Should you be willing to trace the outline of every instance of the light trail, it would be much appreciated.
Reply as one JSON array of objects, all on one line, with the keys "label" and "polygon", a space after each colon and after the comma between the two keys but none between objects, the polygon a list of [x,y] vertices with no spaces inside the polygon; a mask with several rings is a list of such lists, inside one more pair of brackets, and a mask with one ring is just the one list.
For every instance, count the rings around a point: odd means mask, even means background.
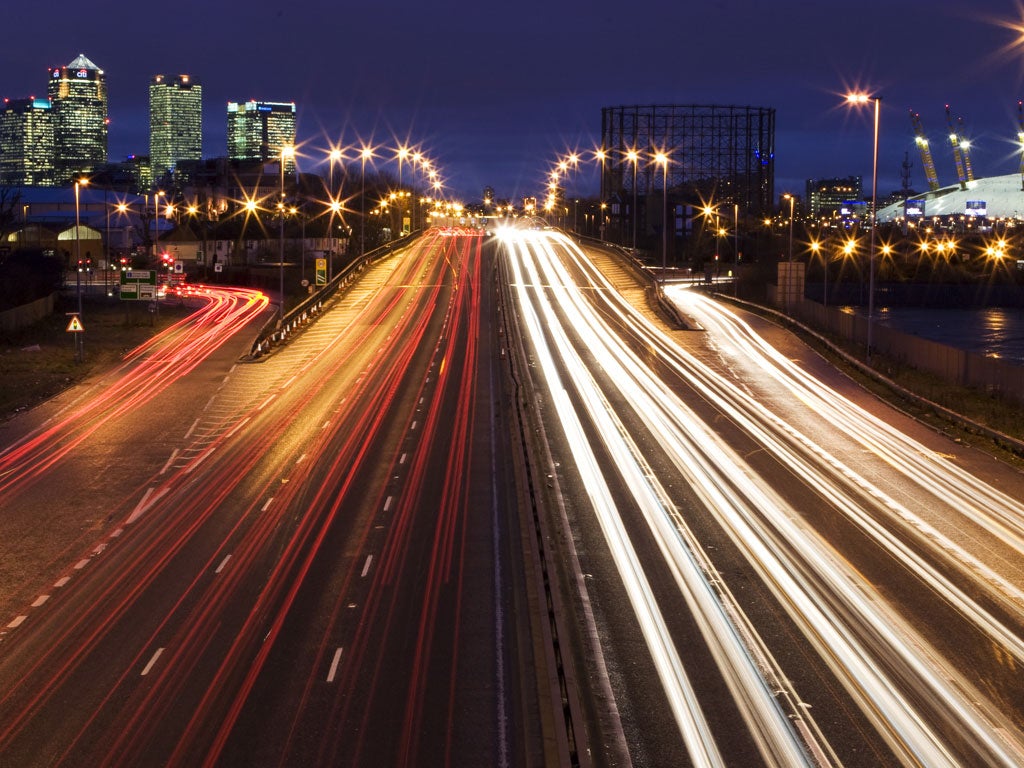
[{"label": "light trail", "polygon": [[[622,429],[571,345],[542,289],[552,283],[540,277],[532,258],[538,253],[551,257],[540,237],[535,239],[524,233],[522,238],[507,237],[514,286],[528,334],[557,413],[610,548],[660,676],[681,733],[694,763],[700,765],[721,765],[723,761],[639,561],[572,402],[564,390],[555,360],[556,353],[562,359],[580,396],[588,403],[588,414],[601,431],[606,447],[618,456],[617,465],[624,474],[638,504],[650,520],[662,518],[664,496],[656,493],[648,481],[650,474],[637,463],[633,449],[622,440]],[[690,559],[684,556],[677,561],[676,577],[683,587],[692,609],[699,597],[708,595],[711,587]],[[796,745],[781,713],[768,719],[782,730],[771,728],[785,752],[799,763],[806,763],[803,752]],[[765,694],[760,700],[771,710],[779,711],[760,680],[751,686]],[[717,600],[703,601],[702,610],[711,606],[710,616],[723,616]],[[554,282],[564,300],[570,286]],[[579,331],[588,321],[582,316],[573,326]],[[737,634],[729,628],[724,636],[736,640]],[[663,545],[677,537],[660,537]],[[550,344],[547,339],[548,334],[554,337]]]},{"label": "light trail", "polygon": [[199,296],[207,302],[199,309],[128,353],[113,374],[114,380],[100,395],[93,397],[67,414],[0,450],[0,505],[10,502],[19,490],[42,477],[105,424],[114,419],[130,413],[159,396],[169,385],[187,374],[266,309],[269,303],[268,297],[255,290],[224,287],[209,287]]},{"label": "light trail", "polygon": [[[975,705],[980,693],[929,648],[929,644],[885,603],[872,587],[813,532],[793,522],[800,517],[710,428],[656,378],[582,295],[558,259],[556,250],[590,277],[587,296],[595,296],[650,349],[777,456],[878,541],[927,575],[928,583],[994,639],[1017,655],[1021,640],[873,520],[866,510],[900,509],[894,501],[770,413],[734,385],[657,333],[638,312],[621,302],[571,241],[550,233],[524,233],[510,240],[515,261],[539,260],[544,272],[528,279],[557,298],[559,314],[546,314],[548,342],[539,330],[530,335],[536,345],[553,344],[569,370],[583,364],[558,329],[564,321],[581,339],[580,343],[661,444],[680,472],[761,576],[904,764],[953,765],[957,760],[940,735],[948,726],[961,731],[965,741],[991,764],[1014,765],[1019,749],[994,708]],[[727,674],[734,695],[756,701],[763,683]],[[715,650],[721,666],[730,653],[757,654],[738,639],[750,636],[734,625],[732,645]],[[765,729],[773,708],[743,708],[750,729]],[[695,544],[677,515],[671,520],[682,555]],[[634,458],[618,456],[616,470],[625,477],[639,464]],[[656,521],[644,506],[652,531],[670,517],[665,510]],[[700,618],[708,643],[711,610],[706,607]],[[758,741],[766,758],[774,749],[763,735]],[[927,716],[912,702],[931,699]],[[658,542],[667,558],[672,552],[664,535]],[[538,301],[519,288],[520,302]],[[927,720],[937,715],[944,723],[935,729]],[[1003,594],[1017,597],[1011,585],[1003,584]],[[582,470],[590,483],[593,467],[588,463]],[[895,662],[895,678],[882,670]],[[821,384],[804,384],[812,394]],[[979,498],[999,498],[989,490]],[[591,406],[587,418],[600,418]],[[921,469],[918,478],[935,477]],[[682,558],[672,558],[678,573]],[[915,691],[913,700],[899,691]],[[611,432],[602,431],[607,445]],[[917,456],[931,454],[918,448]],[[992,571],[982,571],[992,581]]]}]

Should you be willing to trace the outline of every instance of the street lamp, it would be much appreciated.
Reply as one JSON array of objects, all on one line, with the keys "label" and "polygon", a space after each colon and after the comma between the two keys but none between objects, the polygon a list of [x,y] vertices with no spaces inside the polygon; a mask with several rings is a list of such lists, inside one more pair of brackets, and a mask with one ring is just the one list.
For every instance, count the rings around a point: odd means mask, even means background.
[{"label": "street lamp", "polygon": [[365,167],[367,160],[372,159],[374,156],[372,147],[364,145],[360,153],[361,165],[361,187],[360,204],[361,210],[360,233],[360,256],[365,252],[365,220],[366,216],[365,207]]},{"label": "street lamp", "polygon": [[734,203],[734,264],[735,273],[733,279],[734,295],[738,295],[739,266],[740,258],[740,254],[738,248],[738,203]]},{"label": "street lamp", "polygon": [[874,108],[872,195],[869,258],[869,276],[866,361],[870,364],[873,341],[875,258],[875,247],[877,216],[877,189],[880,106],[881,97],[860,93],[849,93],[846,98],[847,103],[858,105],[873,103]]},{"label": "street lamp", "polygon": [[794,203],[795,197],[791,194],[788,193],[783,195],[784,199],[788,199],[790,205],[789,228],[788,262],[793,262],[793,229],[794,207]]},{"label": "street lamp", "polygon": [[286,159],[294,156],[295,151],[292,145],[283,145],[281,150],[280,165],[279,240],[279,280],[280,302],[280,315],[283,320],[285,299],[284,286],[284,231],[285,203],[285,167]]},{"label": "street lamp", "polygon": [[154,191],[154,259],[159,259],[159,219],[160,209],[159,198],[164,195],[164,191]]},{"label": "street lamp", "polygon": [[75,181],[74,187],[75,191],[75,250],[77,282],[76,280],[77,292],[78,315],[82,316],[82,295],[81,278],[82,264],[80,246],[80,187],[88,185],[88,180],[84,179],[80,179]]},{"label": "street lamp", "polygon": [[604,219],[605,197],[605,162],[607,154],[603,147],[594,152],[595,158],[600,161],[599,196],[599,206],[601,213],[601,222],[599,226],[599,236],[600,240],[604,241]]},{"label": "street lamp", "polygon": [[400,191],[402,187],[402,171],[403,161],[409,156],[410,152],[409,148],[405,146],[399,146],[396,151],[396,157],[398,161],[398,186]]},{"label": "street lamp", "polygon": [[637,245],[636,240],[637,212],[636,213],[637,201],[637,167],[639,156],[635,149],[631,149],[626,154],[627,160],[633,163],[633,195],[632,218],[632,248],[635,255]]},{"label": "street lamp", "polygon": [[828,253],[827,248],[823,250],[822,245],[817,239],[810,243],[811,252],[816,256],[820,256],[822,260],[823,274],[823,307],[827,308],[828,266]]},{"label": "street lamp", "polygon": [[328,268],[327,279],[329,283],[331,279],[333,271],[333,262],[335,254],[334,216],[340,207],[338,200],[341,194],[335,195],[333,180],[333,172],[334,164],[344,159],[342,149],[334,148],[330,151],[329,158],[329,193],[331,213],[330,218],[330,236],[329,241],[330,257],[328,261]]},{"label": "street lamp", "polygon": [[[78,313],[78,317],[82,317],[82,295],[81,278],[82,266],[80,246],[80,187],[88,184],[88,180],[84,179],[75,180],[75,233],[76,265],[76,278]],[[83,350],[82,331],[74,333],[75,341],[75,354],[76,362],[81,363],[83,359]]]},{"label": "street lamp", "polygon": [[667,235],[668,231],[667,204],[667,171],[669,159],[667,154],[663,152],[659,152],[654,155],[655,162],[661,165],[663,169],[663,220],[662,227],[663,231],[662,268],[662,285],[665,282],[667,269]]}]

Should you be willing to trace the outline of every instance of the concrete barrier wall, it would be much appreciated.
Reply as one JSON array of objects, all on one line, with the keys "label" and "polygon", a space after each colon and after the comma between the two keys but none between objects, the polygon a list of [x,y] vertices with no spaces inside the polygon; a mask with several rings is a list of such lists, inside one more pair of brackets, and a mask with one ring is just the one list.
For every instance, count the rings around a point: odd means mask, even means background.
[{"label": "concrete barrier wall", "polygon": [[[872,332],[872,345],[875,350],[913,368],[936,375],[954,384],[975,388],[1024,404],[1024,366],[964,350],[906,333],[875,323]],[[858,345],[867,346],[867,318],[804,299],[784,308],[779,304],[774,286],[769,286],[768,298],[770,303],[806,325]]]},{"label": "concrete barrier wall", "polygon": [[54,293],[33,302],[0,312],[0,332],[8,333],[33,324],[52,314],[54,306]]}]

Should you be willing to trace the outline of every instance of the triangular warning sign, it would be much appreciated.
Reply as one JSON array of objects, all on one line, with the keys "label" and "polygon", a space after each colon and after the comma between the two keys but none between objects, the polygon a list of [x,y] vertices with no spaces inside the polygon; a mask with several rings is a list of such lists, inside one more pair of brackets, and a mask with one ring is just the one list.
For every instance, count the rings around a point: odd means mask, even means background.
[{"label": "triangular warning sign", "polygon": [[81,332],[85,330],[78,316],[74,315],[68,325],[66,330],[69,332]]}]

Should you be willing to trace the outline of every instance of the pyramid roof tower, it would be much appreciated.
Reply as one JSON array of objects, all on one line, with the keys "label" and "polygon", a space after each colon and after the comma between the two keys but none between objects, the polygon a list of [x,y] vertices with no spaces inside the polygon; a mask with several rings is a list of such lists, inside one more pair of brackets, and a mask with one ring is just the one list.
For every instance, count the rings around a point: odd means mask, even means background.
[{"label": "pyramid roof tower", "polygon": [[80,54],[66,66],[70,69],[83,69],[94,70],[99,72],[103,72],[89,59],[84,54]]}]

